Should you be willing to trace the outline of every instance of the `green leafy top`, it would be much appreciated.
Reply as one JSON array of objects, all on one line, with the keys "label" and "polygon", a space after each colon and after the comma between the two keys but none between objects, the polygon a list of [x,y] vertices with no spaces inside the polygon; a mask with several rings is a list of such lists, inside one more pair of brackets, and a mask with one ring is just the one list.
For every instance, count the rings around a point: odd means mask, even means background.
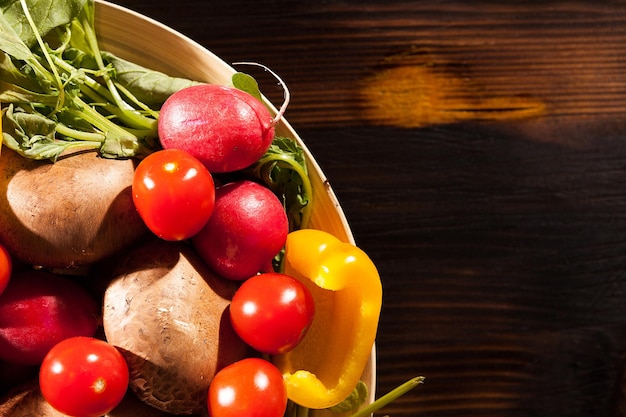
[{"label": "green leafy top", "polygon": [[95,9],[93,0],[0,0],[0,102],[9,104],[3,111],[3,143],[28,158],[56,160],[59,155],[72,148],[97,149],[103,156],[112,158],[142,156],[158,148],[157,133],[158,109],[168,96],[179,89],[197,83],[190,80],[171,77],[136,65],[100,50],[95,32]]},{"label": "green leafy top", "polygon": [[295,230],[307,227],[311,216],[313,193],[312,186],[309,178],[303,150],[293,139],[284,137],[275,137],[270,147],[263,157],[247,170],[251,175],[266,184],[283,202],[289,221],[290,230]]},{"label": "green leafy top", "polygon": [[[11,27],[13,34],[18,37],[25,46],[29,48],[33,47],[37,42],[37,36],[45,37],[52,29],[64,26],[70,23],[82,11],[88,0],[64,0],[60,3],[56,1],[41,1],[24,3],[20,0],[0,0],[0,9],[7,25]],[[32,26],[25,17],[24,4],[26,4],[35,27]],[[4,21],[1,26],[3,33],[7,28]]]},{"label": "green leafy top", "polygon": [[260,101],[263,101],[263,99],[256,79],[248,74],[240,72],[236,72],[238,73],[233,74],[232,79],[233,86],[241,90],[246,92],[256,98]]}]

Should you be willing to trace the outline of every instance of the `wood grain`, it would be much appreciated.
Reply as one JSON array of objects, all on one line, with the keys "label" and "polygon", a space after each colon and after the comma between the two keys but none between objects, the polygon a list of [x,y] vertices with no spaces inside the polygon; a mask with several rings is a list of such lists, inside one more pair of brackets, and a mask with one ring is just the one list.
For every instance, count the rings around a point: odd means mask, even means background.
[{"label": "wood grain", "polygon": [[529,96],[543,99],[555,115],[593,115],[620,112],[624,104],[624,74],[626,59],[620,52],[625,48],[626,30],[623,2],[545,2],[540,7],[534,2],[420,2],[324,2],[318,5],[285,1],[266,2],[259,10],[246,10],[247,1],[230,2],[227,6],[207,5],[203,2],[185,1],[178,11],[135,0],[126,4],[166,22],[201,42],[229,62],[248,58],[263,62],[280,72],[295,93],[288,119],[299,126],[362,123],[358,85],[392,59],[402,66],[402,57],[409,58],[405,65],[411,65],[410,58],[421,54],[423,64],[470,81],[480,93],[473,89],[469,92],[475,100],[477,93],[489,97],[510,97]]},{"label": "wood grain", "polygon": [[[327,175],[351,223],[357,243],[371,255],[381,271],[385,295],[378,339],[378,392],[382,394],[414,375],[426,375],[426,383],[380,412],[395,416],[576,417],[624,415],[624,361],[626,342],[626,1],[346,1],[330,0],[313,3],[290,1],[232,2],[122,0],[122,4],[154,18],[192,37],[227,61],[254,60],[270,66],[288,83],[293,97],[286,117],[306,142]],[[273,102],[280,102],[283,93],[261,74],[256,74]]]}]

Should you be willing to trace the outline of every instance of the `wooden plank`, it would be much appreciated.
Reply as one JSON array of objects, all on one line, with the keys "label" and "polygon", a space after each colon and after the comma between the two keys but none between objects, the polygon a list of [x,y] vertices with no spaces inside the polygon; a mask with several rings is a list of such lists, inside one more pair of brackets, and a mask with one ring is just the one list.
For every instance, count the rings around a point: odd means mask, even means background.
[{"label": "wooden plank", "polygon": [[[122,0],[122,4],[153,17],[185,33],[229,62],[252,59],[270,66],[289,84],[293,98],[286,117],[308,144],[334,188],[352,226],[357,243],[371,255],[381,271],[385,294],[378,344],[378,391],[382,394],[414,375],[426,375],[426,383],[378,414],[395,416],[576,417],[624,415],[624,356],[626,352],[626,102],[626,1],[393,1],[253,2],[242,0],[227,2]],[[271,100],[279,103],[283,96],[272,80],[256,73]]]}]

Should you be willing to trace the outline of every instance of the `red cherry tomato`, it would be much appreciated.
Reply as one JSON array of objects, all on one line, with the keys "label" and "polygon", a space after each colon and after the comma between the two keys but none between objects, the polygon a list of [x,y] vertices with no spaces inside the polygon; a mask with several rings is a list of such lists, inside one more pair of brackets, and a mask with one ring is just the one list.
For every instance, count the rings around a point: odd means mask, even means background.
[{"label": "red cherry tomato", "polygon": [[299,281],[287,275],[276,273],[265,273],[254,276],[243,282],[233,297],[229,309],[233,327],[242,340],[257,350],[263,353],[274,354],[284,353],[294,348],[305,335],[313,320],[315,309],[314,300],[309,290]]},{"label": "red cherry tomato", "polygon": [[0,243],[0,294],[3,293],[7,286],[12,273],[12,260],[11,256],[6,248]]},{"label": "red cherry tomato", "polygon": [[208,409],[210,417],[282,417],[286,411],[287,401],[287,392],[281,373],[273,364],[266,360],[258,358],[246,358],[224,368],[216,374],[210,385],[208,395]]},{"label": "red cherry tomato", "polygon": [[129,381],[129,371],[125,360],[121,353],[113,346],[99,339],[79,336],[66,339],[55,345],[48,353],[41,366],[39,378],[41,391],[47,402],[61,413],[77,417],[99,417],[108,413],[116,407],[122,400],[127,390]]},{"label": "red cherry tomato", "polygon": [[140,216],[151,231],[164,240],[176,241],[189,238],[194,235],[205,225],[212,213],[215,202],[215,186],[212,176],[203,164],[187,152],[177,149],[169,149],[155,152],[149,155],[139,163],[136,169],[132,186],[133,200]]}]

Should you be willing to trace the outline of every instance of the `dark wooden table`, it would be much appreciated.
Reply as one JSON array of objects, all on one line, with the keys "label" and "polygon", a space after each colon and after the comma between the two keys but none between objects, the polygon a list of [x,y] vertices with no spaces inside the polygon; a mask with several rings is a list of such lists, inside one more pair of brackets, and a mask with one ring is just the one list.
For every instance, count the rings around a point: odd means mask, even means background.
[{"label": "dark wooden table", "polygon": [[[351,224],[357,243],[373,257],[381,272],[385,294],[378,340],[378,393],[384,393],[414,375],[426,375],[426,383],[379,413],[396,417],[499,416],[615,416],[623,414],[626,331],[626,1],[349,1],[329,0],[314,2],[295,1],[117,0],[121,4],[156,19],[193,38],[228,62],[251,60],[269,65],[288,83],[293,97],[286,117],[308,145],[333,186]],[[278,104],[282,93],[271,85],[263,91]]]}]

